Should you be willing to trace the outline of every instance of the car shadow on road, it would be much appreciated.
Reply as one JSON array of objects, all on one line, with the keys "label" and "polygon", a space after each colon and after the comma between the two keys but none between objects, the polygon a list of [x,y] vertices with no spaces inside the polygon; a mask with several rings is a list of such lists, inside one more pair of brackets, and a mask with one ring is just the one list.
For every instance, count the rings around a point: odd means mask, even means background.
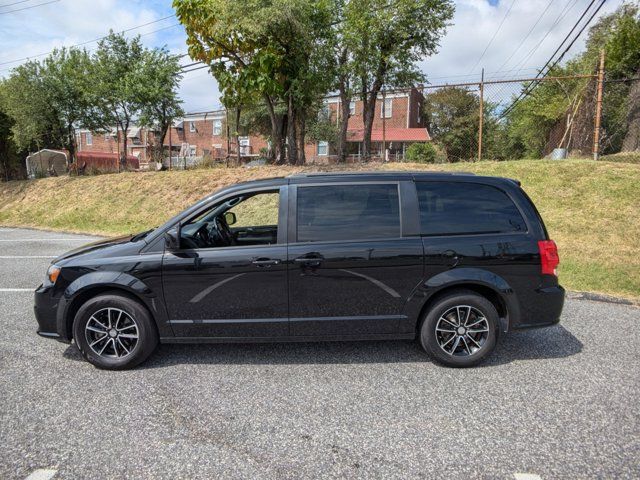
[{"label": "car shadow on road", "polygon": [[[305,364],[358,364],[424,362],[431,361],[417,341],[355,341],[351,342],[335,342],[214,344],[162,344],[152,357],[138,368],[162,368],[182,364],[228,364],[232,365]],[[481,366],[486,367],[502,365],[521,360],[538,360],[571,357],[582,350],[583,344],[571,333],[560,324],[550,328],[509,333],[501,339],[496,350]],[[76,347],[72,344],[64,353],[65,357],[72,360],[83,360]]]}]

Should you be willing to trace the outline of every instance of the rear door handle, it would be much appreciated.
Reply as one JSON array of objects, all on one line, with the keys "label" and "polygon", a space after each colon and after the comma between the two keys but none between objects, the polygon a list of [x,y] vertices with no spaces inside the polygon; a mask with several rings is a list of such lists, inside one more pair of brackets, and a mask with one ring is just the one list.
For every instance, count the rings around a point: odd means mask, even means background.
[{"label": "rear door handle", "polygon": [[321,264],[323,260],[322,258],[318,257],[299,257],[294,259],[294,262],[301,264],[316,266]]},{"label": "rear door handle", "polygon": [[253,259],[252,264],[259,266],[265,266],[278,265],[280,262],[280,260],[276,259],[262,258],[258,258],[254,260]]}]

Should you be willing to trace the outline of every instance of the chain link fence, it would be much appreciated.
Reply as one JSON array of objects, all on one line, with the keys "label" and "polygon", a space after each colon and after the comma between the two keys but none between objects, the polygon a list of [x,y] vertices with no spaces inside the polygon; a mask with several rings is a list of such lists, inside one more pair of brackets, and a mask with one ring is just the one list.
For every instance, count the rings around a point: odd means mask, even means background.
[{"label": "chain link fence", "polygon": [[609,79],[603,71],[592,74],[537,78],[486,78],[482,82],[426,86],[424,90],[427,126],[441,161],[447,162],[531,158],[603,158],[640,161],[640,78]]}]

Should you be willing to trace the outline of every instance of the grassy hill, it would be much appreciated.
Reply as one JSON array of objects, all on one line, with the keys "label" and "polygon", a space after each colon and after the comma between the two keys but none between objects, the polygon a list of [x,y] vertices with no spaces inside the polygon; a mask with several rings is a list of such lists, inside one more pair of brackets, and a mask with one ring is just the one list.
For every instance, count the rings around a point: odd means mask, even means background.
[{"label": "grassy hill", "polygon": [[[573,290],[601,292],[636,299],[640,298],[640,164],[578,160],[556,161],[531,160],[532,161],[488,162],[440,165],[396,164],[352,167],[346,169],[440,170],[467,171],[480,174],[504,176],[518,179],[539,208],[552,238],[558,243],[561,257],[560,275],[562,283]],[[261,167],[257,168],[220,168],[204,170],[115,174],[90,177],[61,177],[29,181],[0,183],[0,225],[21,226],[111,235],[134,232],[158,225],[193,202],[225,185],[242,181],[319,169],[319,167]],[[332,170],[345,170],[333,166]]]}]

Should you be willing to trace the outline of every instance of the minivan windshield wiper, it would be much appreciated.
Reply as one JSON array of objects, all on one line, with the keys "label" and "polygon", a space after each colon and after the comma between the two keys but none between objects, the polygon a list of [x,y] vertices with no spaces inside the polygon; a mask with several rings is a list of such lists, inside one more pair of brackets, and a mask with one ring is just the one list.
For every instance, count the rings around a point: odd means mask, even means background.
[{"label": "minivan windshield wiper", "polygon": [[142,239],[155,230],[156,227],[140,233],[139,233],[133,236],[131,239],[132,242],[138,241]]}]

